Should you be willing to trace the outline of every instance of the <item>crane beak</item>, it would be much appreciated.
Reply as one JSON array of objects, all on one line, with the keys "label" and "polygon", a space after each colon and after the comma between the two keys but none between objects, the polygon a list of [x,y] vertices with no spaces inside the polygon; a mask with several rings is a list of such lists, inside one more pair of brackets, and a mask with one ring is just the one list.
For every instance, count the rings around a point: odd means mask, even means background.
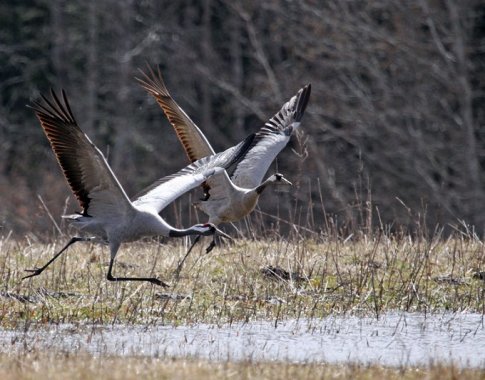
[{"label": "crane beak", "polygon": [[291,182],[285,178],[283,178],[285,177],[281,178],[281,184],[284,184],[292,186],[293,185],[292,182]]},{"label": "crane beak", "polygon": [[274,191],[278,193],[287,193],[291,190],[289,188],[284,185],[288,185],[290,186],[294,185],[290,181],[283,177],[277,182],[278,187],[277,185],[274,190]]},{"label": "crane beak", "polygon": [[217,234],[221,236],[230,240],[233,240],[233,238],[216,227],[215,226],[215,230]]}]

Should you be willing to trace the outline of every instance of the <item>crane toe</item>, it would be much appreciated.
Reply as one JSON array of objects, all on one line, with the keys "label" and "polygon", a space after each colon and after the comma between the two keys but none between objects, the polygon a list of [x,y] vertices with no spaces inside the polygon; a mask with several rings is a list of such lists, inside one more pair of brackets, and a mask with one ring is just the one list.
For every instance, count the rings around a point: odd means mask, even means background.
[{"label": "crane toe", "polygon": [[152,278],[148,279],[148,281],[156,285],[161,286],[167,288],[168,288],[171,286],[166,283],[156,278]]},{"label": "crane toe", "polygon": [[213,240],[212,241],[206,249],[206,254],[210,253],[216,245],[216,243],[215,239]]},{"label": "crane toe", "polygon": [[32,273],[28,275],[23,277],[22,276],[22,280],[39,275],[42,273],[43,269],[41,268],[35,268],[33,269],[26,269],[23,271],[30,273]]}]

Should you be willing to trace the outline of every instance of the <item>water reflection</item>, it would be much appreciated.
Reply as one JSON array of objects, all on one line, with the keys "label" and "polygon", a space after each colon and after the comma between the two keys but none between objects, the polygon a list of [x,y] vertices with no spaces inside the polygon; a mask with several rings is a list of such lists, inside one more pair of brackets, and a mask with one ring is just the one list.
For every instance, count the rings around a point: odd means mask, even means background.
[{"label": "water reflection", "polygon": [[376,363],[393,366],[406,365],[427,365],[431,363],[453,363],[466,367],[485,367],[485,331],[482,314],[441,314],[427,315],[411,313],[387,313],[378,319],[370,317],[330,317],[323,319],[304,319],[279,322],[275,329],[275,322],[255,322],[218,327],[204,324],[174,327],[168,326],[86,326],[58,325],[29,330],[25,332],[0,330],[0,351],[47,349],[70,352],[88,352],[95,355],[142,355],[151,356],[196,357],[214,360],[240,360],[341,363],[351,362],[364,363]]}]

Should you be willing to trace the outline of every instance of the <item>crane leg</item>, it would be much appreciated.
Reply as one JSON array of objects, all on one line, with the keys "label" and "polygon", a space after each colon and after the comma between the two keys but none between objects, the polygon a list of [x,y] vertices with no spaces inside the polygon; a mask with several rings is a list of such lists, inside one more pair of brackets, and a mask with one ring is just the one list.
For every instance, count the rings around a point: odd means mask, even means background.
[{"label": "crane leg", "polygon": [[164,287],[169,287],[169,285],[162,281],[156,278],[144,277],[113,277],[112,273],[112,269],[114,262],[117,250],[118,250],[119,244],[116,246],[111,247],[111,258],[110,260],[109,267],[107,275],[107,280],[112,281],[145,281],[157,285]]},{"label": "crane leg", "polygon": [[50,260],[43,266],[41,268],[27,269],[24,271],[32,273],[28,275],[23,277],[22,280],[28,278],[33,277],[39,275],[53,262],[71,245],[79,241],[90,241],[94,239],[91,237],[72,237],[70,241]]},{"label": "crane leg", "polygon": [[201,235],[198,235],[194,240],[194,241],[188,250],[186,254],[179,264],[178,263],[177,269],[176,269],[174,274],[177,279],[179,278],[179,275],[182,269],[182,267],[185,261],[195,245],[200,239]]},{"label": "crane leg", "polygon": [[217,236],[216,238],[217,235],[215,235],[214,234],[213,239],[209,245],[206,249],[206,254],[210,253],[216,245],[220,245],[220,240]]},{"label": "crane leg", "polygon": [[213,239],[209,245],[206,249],[206,254],[210,253],[216,246],[221,246],[223,241],[222,238],[228,238],[230,242],[231,241],[233,240],[231,237],[224,233],[221,236],[222,231],[218,230],[219,233],[213,235]]},{"label": "crane leg", "polygon": [[213,236],[213,240],[212,241],[206,249],[206,253],[207,253],[211,252],[214,247],[218,245],[221,245],[222,239],[222,238],[226,238],[230,241],[233,241],[233,238],[218,228],[216,226],[216,231]]}]

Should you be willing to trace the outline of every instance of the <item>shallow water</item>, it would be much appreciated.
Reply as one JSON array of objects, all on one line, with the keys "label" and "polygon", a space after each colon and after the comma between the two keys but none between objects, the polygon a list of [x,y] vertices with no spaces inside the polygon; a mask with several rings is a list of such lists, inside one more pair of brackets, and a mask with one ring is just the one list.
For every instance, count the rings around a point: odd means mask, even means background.
[{"label": "shallow water", "polygon": [[22,351],[31,349],[54,350],[66,352],[86,352],[96,355],[132,355],[206,358],[212,360],[241,360],[334,363],[376,363],[393,366],[406,365],[427,365],[431,363],[455,364],[462,367],[485,367],[485,329],[483,316],[479,314],[453,314],[449,313],[428,315],[413,313],[387,313],[378,319],[370,317],[330,317],[323,319],[304,319],[279,322],[276,328],[274,322],[255,322],[218,326],[203,324],[176,327],[166,326],[77,326],[66,324],[31,329],[26,332],[11,330],[0,330],[0,352]]}]

